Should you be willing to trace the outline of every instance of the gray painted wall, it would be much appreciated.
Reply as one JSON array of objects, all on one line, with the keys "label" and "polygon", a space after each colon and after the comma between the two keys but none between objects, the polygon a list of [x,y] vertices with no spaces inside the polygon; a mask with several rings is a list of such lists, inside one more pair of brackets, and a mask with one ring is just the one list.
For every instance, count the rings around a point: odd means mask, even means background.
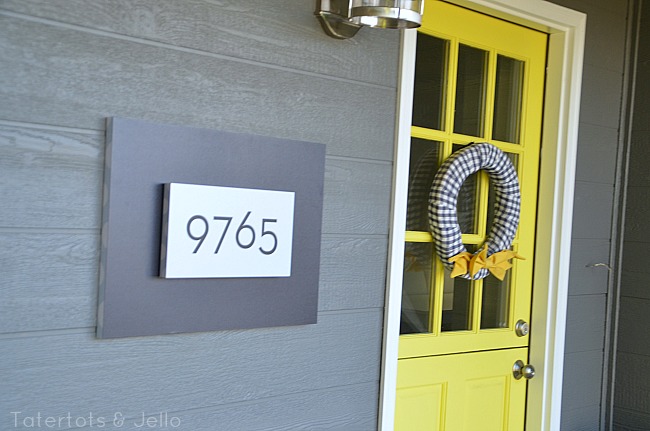
[{"label": "gray painted wall", "polygon": [[587,13],[587,26],[579,134],[570,270],[567,329],[566,337],[561,430],[566,431],[592,431],[602,429],[601,416],[605,414],[601,399],[607,390],[607,371],[602,368],[607,366],[605,335],[608,317],[607,306],[608,295],[613,291],[607,268],[589,266],[599,262],[614,266],[615,256],[610,254],[610,244],[617,228],[613,223],[613,213],[617,183],[617,153],[619,149],[619,131],[623,129],[622,114],[622,98],[624,82],[628,78],[624,75],[628,0],[553,0],[558,4]]},{"label": "gray painted wall", "polygon": [[[22,411],[20,417],[42,415],[103,416],[110,420],[119,412],[131,418],[163,411],[180,418],[187,430],[322,429],[364,430],[376,428],[380,349],[394,129],[398,34],[364,28],[352,41],[336,41],[325,36],[313,16],[313,2],[298,0],[265,1],[213,0],[1,0],[0,5],[0,329],[0,430],[14,427],[12,411]],[[105,116],[118,116],[326,143],[327,147],[326,177],[318,325],[102,341],[94,339]],[[562,430],[599,430],[609,284],[606,269],[587,265],[611,261],[612,219],[624,73],[627,0],[557,0],[561,4],[589,14],[579,142],[562,423]]]},{"label": "gray painted wall", "polygon": [[[18,412],[18,429],[25,427],[24,417],[45,416],[83,418],[90,430],[89,414],[111,423],[117,412],[127,418],[124,429],[133,428],[136,417],[163,412],[179,419],[186,430],[325,429],[368,430],[376,428],[396,96],[398,32],[363,30],[351,41],[337,41],[326,36],[313,16],[314,2],[298,0],[258,1],[169,0],[1,0],[0,9],[0,287],[0,429],[14,429],[14,412]],[[318,324],[306,326],[99,341],[94,338],[104,141],[104,118],[116,116],[325,143],[327,149]]]},{"label": "gray painted wall", "polygon": [[614,422],[616,430],[626,431],[650,429],[650,378],[645,370],[650,366],[650,336],[647,329],[650,324],[650,267],[643,259],[650,245],[650,180],[648,168],[650,161],[650,141],[649,106],[650,84],[647,79],[650,74],[650,3],[641,0],[641,15],[637,63],[633,121],[631,137],[623,256],[624,260],[621,282],[618,343],[615,389]]}]

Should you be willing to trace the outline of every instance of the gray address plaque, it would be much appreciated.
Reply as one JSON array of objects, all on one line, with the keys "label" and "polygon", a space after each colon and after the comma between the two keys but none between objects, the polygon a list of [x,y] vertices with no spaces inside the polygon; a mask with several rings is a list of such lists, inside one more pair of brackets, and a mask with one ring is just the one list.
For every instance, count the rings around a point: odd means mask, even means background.
[{"label": "gray address plaque", "polygon": [[97,337],[109,338],[308,324],[317,323],[318,290],[325,154],[325,145],[268,137],[154,123],[132,119],[112,118],[107,122],[107,133]]}]

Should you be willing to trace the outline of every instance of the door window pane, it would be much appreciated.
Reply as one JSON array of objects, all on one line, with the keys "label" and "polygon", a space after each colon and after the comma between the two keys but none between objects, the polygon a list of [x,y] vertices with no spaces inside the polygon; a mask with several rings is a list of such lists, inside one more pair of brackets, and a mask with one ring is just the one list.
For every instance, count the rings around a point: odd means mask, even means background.
[{"label": "door window pane", "polygon": [[491,274],[484,278],[483,285],[482,302],[481,329],[504,328],[508,328],[508,315],[510,296],[510,277],[511,271],[508,271],[503,281],[499,280]]},{"label": "door window pane", "polygon": [[[503,281],[499,280],[490,274],[489,276],[484,279],[482,302],[481,329],[499,328],[503,328],[507,327],[508,321],[508,313],[510,297],[510,277],[511,271],[508,271]],[[492,182],[489,183],[488,203],[488,209],[487,228],[490,229],[494,220],[496,194]],[[516,170],[518,165],[518,155],[511,153],[506,153]]]},{"label": "door window pane", "polygon": [[413,106],[413,125],[422,127],[440,130],[444,129],[445,103],[445,93],[447,78],[448,41],[421,33],[417,34],[416,61]]},{"label": "door window pane", "polygon": [[459,48],[454,121],[454,132],[479,137],[483,136],[483,125],[486,85],[486,76],[488,53],[483,50],[461,44]]},{"label": "door window pane", "polygon": [[458,331],[471,329],[472,325],[472,309],[473,283],[469,280],[460,277],[452,278],[446,276],[444,284],[442,324],[441,331]]},{"label": "door window pane", "polygon": [[[488,232],[493,224],[494,219],[496,196],[494,188],[491,180],[489,183],[488,204],[487,222],[487,226]],[[518,169],[518,155],[511,153],[506,153],[516,170]],[[505,209],[501,209],[502,211]]]},{"label": "door window pane", "polygon": [[[469,175],[462,185],[459,190],[457,201],[457,218],[460,229],[463,234],[469,234],[478,233],[478,218],[479,172]],[[454,152],[464,147],[463,145],[453,145]]]},{"label": "door window pane", "polygon": [[411,143],[409,181],[406,230],[417,231],[429,231],[428,215],[429,195],[433,179],[439,166],[440,154],[442,143],[437,141],[431,141],[422,139],[412,138]]},{"label": "door window pane", "polygon": [[[451,278],[447,272],[444,278],[443,292],[442,331],[455,331],[470,330],[472,326],[473,281],[459,277]],[[476,246],[472,245],[466,245],[467,252],[475,253]]]},{"label": "door window pane", "polygon": [[458,223],[462,233],[467,234],[476,233],[478,220],[477,213],[477,205],[478,201],[477,197],[478,193],[478,173],[474,173],[469,176],[460,188],[457,201],[457,213]]},{"label": "door window pane", "polygon": [[519,143],[520,137],[521,107],[522,102],[523,84],[524,62],[504,56],[498,54],[497,59],[497,66],[493,130],[493,138],[497,140],[513,143]]},{"label": "door window pane", "polygon": [[435,267],[433,263],[433,243],[405,243],[402,301],[402,308],[400,333],[404,334],[429,332],[431,287],[433,272]]}]

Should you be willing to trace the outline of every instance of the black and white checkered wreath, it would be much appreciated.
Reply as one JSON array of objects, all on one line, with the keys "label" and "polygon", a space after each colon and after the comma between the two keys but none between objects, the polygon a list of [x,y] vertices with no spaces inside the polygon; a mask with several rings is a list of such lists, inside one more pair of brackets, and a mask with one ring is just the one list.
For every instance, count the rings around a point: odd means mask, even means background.
[{"label": "black and white checkered wreath", "polygon": [[[517,175],[514,166],[504,152],[493,145],[486,143],[472,143],[451,155],[440,167],[433,181],[429,197],[429,225],[435,244],[437,254],[446,268],[451,270],[451,277],[458,277],[476,280],[484,278],[491,273],[502,281],[507,271],[512,267],[511,258],[525,259],[510,249],[518,226],[521,197]],[[462,232],[457,219],[457,203],[459,191],[468,176],[482,169],[487,172],[494,187],[495,197],[494,219],[485,242],[475,254],[469,253],[462,242],[461,236]]]}]

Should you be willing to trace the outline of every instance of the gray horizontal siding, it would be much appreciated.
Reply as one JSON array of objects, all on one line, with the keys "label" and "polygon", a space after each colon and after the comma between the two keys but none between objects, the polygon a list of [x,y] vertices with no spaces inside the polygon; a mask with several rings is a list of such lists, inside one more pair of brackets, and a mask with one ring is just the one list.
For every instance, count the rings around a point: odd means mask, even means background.
[{"label": "gray horizontal siding", "polygon": [[[643,149],[644,144],[649,138],[647,133],[650,129],[647,119],[650,115],[650,107],[648,103],[644,103],[650,96],[650,86],[641,81],[650,74],[650,54],[646,45],[650,39],[650,35],[648,29],[644,28],[647,24],[647,19],[641,26],[641,30],[639,49],[639,55],[637,69],[638,80],[635,89],[635,101],[634,112],[635,120],[633,126],[634,131],[632,137],[633,154],[643,160],[647,160],[647,149]],[[638,175],[634,175],[634,185],[637,181],[646,182],[647,180],[641,179]],[[634,170],[634,165],[630,165],[630,172],[640,172]]]},{"label": "gray horizontal siding", "polygon": [[643,258],[650,244],[650,231],[647,227],[650,191],[650,183],[647,166],[650,161],[650,152],[647,147],[650,140],[648,120],[650,109],[648,102],[650,87],[646,78],[650,72],[650,51],[648,47],[650,40],[650,31],[647,26],[650,21],[650,11],[644,1],[640,9],[641,17],[638,46],[633,125],[630,144],[630,156],[626,210],[623,270],[621,280],[621,289],[614,411],[614,429],[623,431],[642,430],[650,429],[650,380],[644,371],[650,363],[650,337],[647,330],[650,318],[650,267]]},{"label": "gray horizontal siding", "polygon": [[627,25],[627,0],[602,0],[596,1],[588,0],[592,5],[588,6],[587,10],[593,8],[594,4],[608,12],[606,13],[593,13],[593,9],[588,12],[586,40],[585,47],[585,63],[615,72],[623,73],[625,65],[625,49]]},{"label": "gray horizontal siding", "polygon": [[[0,119],[87,129],[103,130],[105,117],[118,116],[325,143],[330,154],[392,161],[396,91],[394,87],[365,86],[357,83],[302,74],[190,52],[152,45],[1,15],[0,24],[4,34],[0,42],[0,98]],[[366,109],[362,107],[381,107],[381,109]]]},{"label": "gray horizontal siding", "polygon": [[570,276],[569,281],[572,295],[582,295],[603,294],[607,293],[609,271],[607,267],[603,266],[593,266],[597,264],[610,264],[610,244],[609,240],[603,239],[573,239],[571,246]]},{"label": "gray horizontal siding", "polygon": [[0,289],[0,333],[5,333],[40,330],[90,327],[95,325],[96,314],[99,248],[99,231],[95,234],[20,233],[0,232],[0,272],[2,276]]},{"label": "gray horizontal siding", "polygon": [[385,284],[387,257],[387,238],[380,238],[345,236],[335,236],[325,235],[321,245],[320,279],[319,286],[319,310],[357,309],[366,308],[382,308],[384,303],[384,290],[379,288]]},{"label": "gray horizontal siding", "polygon": [[580,431],[594,431],[600,429],[600,405],[590,405],[585,407],[581,407],[574,409],[563,409],[561,424],[561,430]]},{"label": "gray horizontal siding", "polygon": [[607,383],[603,383],[603,375],[607,375],[607,363],[603,363],[608,315],[607,298],[611,295],[610,272],[606,266],[592,266],[599,263],[612,267],[617,258],[611,252],[613,225],[614,198],[617,185],[617,160],[619,149],[622,92],[624,80],[627,21],[627,0],[553,0],[554,2],[587,14],[580,120],[579,128],[569,284],[561,429],[565,431],[602,430],[601,396],[607,391]]},{"label": "gray horizontal siding", "polygon": [[392,166],[388,164],[368,163],[361,163],[353,161],[328,159],[326,163],[325,176],[325,188],[324,205],[327,209],[323,218],[323,233],[374,234],[387,234],[390,210]]},{"label": "gray horizontal siding", "polygon": [[579,141],[585,145],[578,145],[577,157],[576,178],[581,181],[596,183],[611,184],[615,184],[616,164],[612,162],[615,161],[617,156],[618,136],[618,129],[589,124],[581,124],[579,131]]},{"label": "gray horizontal siding", "polygon": [[614,416],[613,431],[647,431],[650,427],[650,414],[647,414],[632,410],[621,408],[614,408]]},{"label": "gray horizontal siding", "polygon": [[609,70],[622,72],[624,70],[626,31],[627,6],[628,0],[564,0],[557,2],[563,5],[587,14],[587,19],[584,63],[590,65]]},{"label": "gray horizontal siding", "polygon": [[84,134],[48,131],[35,128],[0,126],[0,168],[3,178],[0,190],[0,227],[46,227],[69,228],[99,228],[101,213],[101,195],[103,175],[104,145],[104,137],[99,134]]},{"label": "gray horizontal siding", "polygon": [[[629,298],[640,298],[650,300],[650,272],[642,272],[626,271],[622,275],[621,285],[625,287],[625,296]],[[629,247],[629,243],[627,243],[625,248]],[[644,244],[643,247],[646,248],[648,244]]]},{"label": "gray horizontal siding", "polygon": [[[617,363],[616,386],[621,389],[615,392],[615,408],[624,409],[620,411],[637,412],[641,417],[645,416],[650,417],[650,384],[650,376],[642,371],[647,367],[648,359],[647,354],[639,354],[627,352],[620,349],[617,358]],[[615,421],[623,421],[627,413],[620,418],[615,413],[614,417]],[[646,426],[650,427],[650,421],[646,421]]]},{"label": "gray horizontal siding", "polygon": [[275,0],[271,5],[265,0],[190,1],[160,0],[139,1],[127,0],[3,0],[1,7],[6,10],[82,27],[87,31],[100,30],[134,38],[198,50],[203,52],[351,80],[394,87],[397,73],[397,33],[365,29],[357,34],[354,39],[346,41],[335,40],[326,36],[314,19],[315,1]]},{"label": "gray horizontal siding", "polygon": [[611,239],[612,217],[614,190],[613,185],[576,181],[575,188],[575,195],[572,234],[573,238],[582,239]]},{"label": "gray horizontal siding", "polygon": [[[640,174],[647,171],[647,160],[650,160],[650,132],[650,121],[648,125],[645,122],[635,126],[636,130],[632,134],[632,141],[634,144],[634,157],[631,157],[629,163],[630,163],[629,170],[636,173],[634,180],[633,185],[637,187],[650,187],[650,176]],[[650,65],[649,65],[648,73],[650,74]]]},{"label": "gray horizontal siding", "polygon": [[648,216],[650,213],[650,186],[634,186],[628,187],[628,199],[626,207],[627,214],[626,229],[625,235],[627,241],[635,241],[640,240],[646,242],[650,241],[650,223],[648,223]]},{"label": "gray horizontal siding", "polygon": [[[615,16],[626,16],[627,9],[627,0],[559,0],[553,2],[591,15],[598,13]],[[598,30],[595,27],[593,31]]]},{"label": "gray horizontal siding", "polygon": [[[336,388],[306,392],[229,404],[221,406],[183,411],[166,410],[162,412],[142,412],[161,422],[143,426],[143,415],[123,417],[119,411],[108,417],[94,415],[94,425],[73,429],[84,430],[102,429],[107,430],[158,429],[173,429],[197,431],[228,431],[297,430],[314,431],[318,430],[367,431],[377,430],[376,404],[373,399],[377,397],[378,387],[375,383],[365,383]],[[22,425],[29,412],[22,412],[10,418],[19,425],[11,429],[31,429]],[[88,426],[88,413],[76,417],[84,417]],[[60,429],[67,428],[67,419],[63,419],[65,426]],[[74,415],[71,420],[73,425],[76,418]],[[305,416],[304,412],[310,412],[310,416]],[[80,422],[83,426],[83,418]]]},{"label": "gray horizontal siding", "polygon": [[365,431],[373,431],[377,429],[376,399],[378,398],[378,383],[366,383],[336,388],[288,395],[271,399],[265,399],[196,412],[184,412],[182,416],[183,424],[193,431],[210,431],[221,430],[226,431],[297,430],[314,431],[318,430]]},{"label": "gray horizontal siding", "polygon": [[602,316],[605,314],[606,300],[606,295],[588,295],[582,296],[578,295],[569,297],[567,311],[567,327],[572,329],[566,333],[566,345],[565,352],[570,353],[588,351],[601,351],[603,346],[605,333],[605,322]]},{"label": "gray horizontal siding", "polygon": [[[265,2],[194,0],[180,3],[172,0],[46,1],[0,1],[0,201],[0,383],[0,403],[6,411],[40,412],[44,415],[111,415],[118,411],[131,418],[163,411],[182,419],[182,429],[203,430],[316,429],[369,430],[376,428],[395,116],[398,33],[364,30],[351,41],[328,39],[313,16],[314,4],[296,0]],[[314,325],[101,341],[94,338],[103,165],[105,117],[129,117],[168,123],[323,143],[327,146],[318,323]],[[12,429],[11,415],[2,415],[0,429]]]},{"label": "gray horizontal siding", "polygon": [[[249,331],[235,331],[104,341],[94,340],[92,333],[51,336],[36,338],[24,337],[4,338],[0,344],[0,379],[3,389],[0,393],[0,403],[6,411],[20,411],[27,408],[41,408],[42,414],[54,416],[64,415],[71,409],[106,416],[118,410],[128,416],[137,416],[139,412],[175,411],[216,406],[222,404],[283,395],[298,392],[364,383],[377,382],[381,343],[382,310],[321,315],[317,325]],[[2,415],[3,429],[8,429],[8,416]]]},{"label": "gray horizontal siding", "polygon": [[[626,235],[624,255],[624,272],[627,274],[650,274],[650,266],[645,258],[645,254],[647,250],[647,245],[649,241],[647,241],[642,238],[634,238]],[[622,295],[628,295],[628,285],[625,285],[622,291]]]},{"label": "gray horizontal siding", "polygon": [[574,412],[578,409],[587,408],[591,406],[599,406],[601,397],[601,380],[603,361],[603,355],[602,351],[584,351],[586,352],[566,353],[565,358],[564,370],[565,368],[562,402],[563,419],[566,415],[565,412]]},{"label": "gray horizontal siding", "polygon": [[[178,428],[196,431],[230,431],[295,430],[314,431],[318,430],[365,431],[377,430],[376,404],[375,400],[378,396],[378,384],[360,384],[345,387],[290,395],[222,406],[217,408],[203,409],[174,413],[182,425]],[[124,423],[138,425],[143,422],[141,417],[129,419]],[[124,427],[106,427],[105,429],[123,429]]]},{"label": "gray horizontal siding", "polygon": [[[583,73],[580,122],[583,123],[617,129],[619,125],[620,116],[621,100],[623,85],[622,80],[623,76],[621,71],[613,71],[601,66],[593,66],[589,64],[585,64]],[[619,48],[624,50],[624,45]]]},{"label": "gray horizontal siding", "polygon": [[650,331],[646,331],[648,320],[648,310],[650,310],[650,299],[621,296],[620,305],[621,312],[619,316],[619,331],[621,335],[618,341],[618,349],[619,353],[624,352],[650,357]]}]

